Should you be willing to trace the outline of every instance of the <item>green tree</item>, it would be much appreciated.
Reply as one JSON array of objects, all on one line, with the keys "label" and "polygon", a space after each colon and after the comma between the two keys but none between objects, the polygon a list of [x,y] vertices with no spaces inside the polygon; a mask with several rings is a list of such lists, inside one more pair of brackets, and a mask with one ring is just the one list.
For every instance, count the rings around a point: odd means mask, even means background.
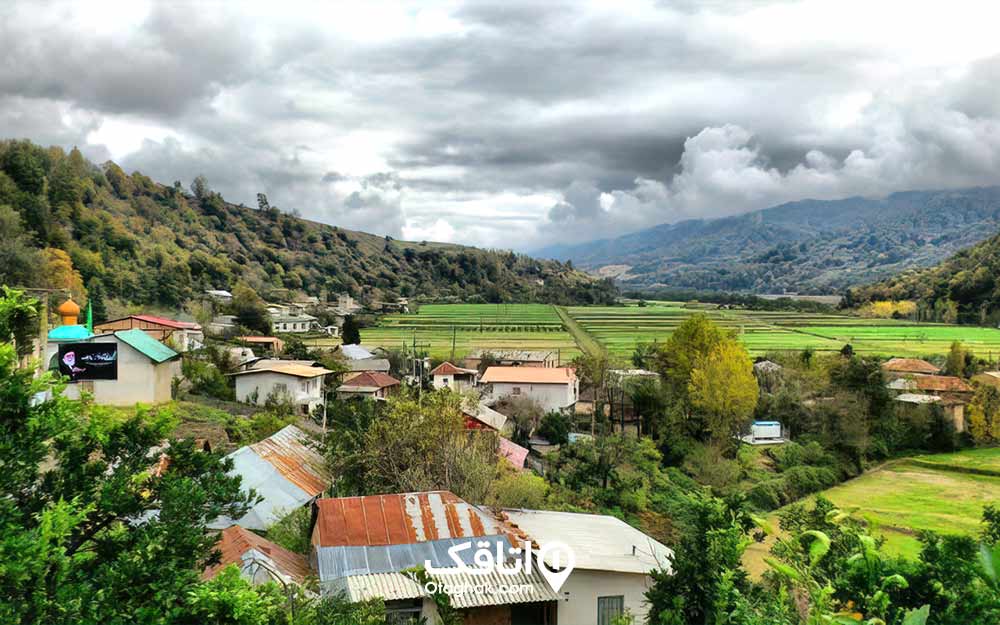
[{"label": "green tree", "polygon": [[368,402],[330,411],[330,428],[326,440],[326,456],[332,471],[340,477],[335,486],[340,493],[352,495],[446,489],[472,502],[484,502],[498,471],[498,441],[495,433],[488,431],[469,432],[465,429],[461,395],[444,389],[420,394],[407,392],[391,397],[377,409]]},{"label": "green tree", "polygon": [[346,315],[341,331],[343,344],[348,345],[355,345],[361,343],[360,329],[353,315]]},{"label": "green tree", "polygon": [[0,204],[0,241],[4,241],[0,248],[0,283],[15,286],[40,286],[44,277],[42,270],[42,259],[38,250],[34,247],[31,236],[23,229],[21,216],[12,207]]},{"label": "green tree", "polygon": [[7,344],[12,343],[16,346],[18,354],[22,356],[31,352],[32,346],[32,339],[37,336],[39,328],[38,322],[39,302],[35,299],[27,297],[22,291],[15,290],[5,286],[0,286],[0,342]]},{"label": "green tree", "polygon": [[271,328],[270,318],[266,304],[252,288],[241,282],[236,285],[233,290],[232,308],[238,325],[253,331],[266,335],[270,334]]},{"label": "green tree", "polygon": [[958,376],[964,375],[967,352],[961,342],[956,340],[951,343],[944,370],[947,375]]},{"label": "green tree", "polygon": [[686,403],[692,372],[712,351],[717,346],[727,340],[727,333],[718,327],[705,314],[696,314],[684,320],[675,330],[667,341],[660,345],[653,359],[655,368],[662,375],[664,383],[669,389],[674,397]]},{"label": "green tree", "polygon": [[[4,429],[0,442],[0,554],[0,621],[7,623],[118,622],[164,623],[181,616],[186,594],[199,583],[199,571],[211,561],[216,536],[206,530],[206,524],[222,515],[238,518],[247,511],[252,497],[240,492],[240,479],[226,474],[233,466],[219,455],[196,450],[192,440],[174,441],[166,451],[169,461],[164,471],[154,471],[161,443],[173,425],[168,416],[153,417],[142,413],[123,419],[106,410],[58,397],[60,389],[46,374],[36,379],[32,371],[15,369],[13,348],[0,344],[0,423]],[[33,399],[38,392],[55,391],[56,398],[37,404]]]},{"label": "green tree", "polygon": [[702,361],[692,370],[688,390],[692,405],[698,412],[704,415],[704,424],[708,436],[717,444],[724,444],[732,440],[753,413],[757,403],[759,390],[750,359],[744,347],[735,341],[727,340],[716,345]]}]

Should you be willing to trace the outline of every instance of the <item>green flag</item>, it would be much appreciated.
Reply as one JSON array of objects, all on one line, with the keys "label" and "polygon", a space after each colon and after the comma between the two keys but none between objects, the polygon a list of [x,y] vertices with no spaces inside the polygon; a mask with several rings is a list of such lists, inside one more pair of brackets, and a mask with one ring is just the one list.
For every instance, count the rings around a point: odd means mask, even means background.
[{"label": "green flag", "polygon": [[86,323],[86,327],[89,332],[93,333],[93,323],[92,304],[90,300],[88,300],[87,306]]}]

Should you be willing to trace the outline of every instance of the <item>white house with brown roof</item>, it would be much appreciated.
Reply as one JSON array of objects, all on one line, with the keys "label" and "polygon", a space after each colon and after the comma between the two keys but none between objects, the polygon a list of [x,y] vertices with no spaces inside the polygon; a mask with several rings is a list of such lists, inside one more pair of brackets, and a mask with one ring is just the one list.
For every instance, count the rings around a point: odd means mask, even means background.
[{"label": "white house with brown roof", "polygon": [[572,411],[579,396],[579,382],[574,369],[567,367],[518,367],[488,367],[480,380],[480,384],[486,386],[488,396],[493,400],[509,397],[528,397],[535,401],[546,411]]},{"label": "white house with brown roof", "polygon": [[263,405],[270,396],[276,399],[285,398],[296,406],[302,414],[308,414],[324,403],[324,377],[334,372],[322,367],[270,359],[267,364],[234,373],[236,395],[237,401],[259,405]]},{"label": "white house with brown roof", "polygon": [[941,372],[940,368],[922,359],[908,358],[892,358],[882,363],[881,367],[884,373],[889,377],[932,375],[936,375]]},{"label": "white house with brown roof", "polygon": [[457,392],[462,392],[470,390],[475,387],[478,373],[476,369],[461,368],[456,366],[449,362],[444,362],[431,371],[432,384],[434,388],[449,388]]}]

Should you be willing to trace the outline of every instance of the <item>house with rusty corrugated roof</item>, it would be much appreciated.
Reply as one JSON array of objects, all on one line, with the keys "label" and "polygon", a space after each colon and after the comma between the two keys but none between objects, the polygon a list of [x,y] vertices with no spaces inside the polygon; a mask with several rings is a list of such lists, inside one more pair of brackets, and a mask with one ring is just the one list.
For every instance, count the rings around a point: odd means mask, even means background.
[{"label": "house with rusty corrugated roof", "polygon": [[[316,500],[310,561],[319,578],[321,594],[344,594],[353,601],[382,597],[393,619],[424,618],[433,623],[437,613],[427,589],[404,571],[430,563],[430,581],[449,595],[452,605],[462,610],[466,623],[567,623],[586,625],[608,624],[628,610],[641,622],[647,613],[644,593],[652,585],[651,570],[671,570],[672,551],[661,543],[612,516],[528,510],[495,510],[467,503],[448,490]],[[573,555],[555,558],[557,542],[570,549]],[[522,565],[501,573],[495,563]]]},{"label": "house with rusty corrugated roof", "polygon": [[256,443],[241,448],[225,457],[233,462],[233,468],[230,473],[242,477],[241,489],[246,492],[252,489],[262,498],[246,515],[236,520],[222,518],[215,521],[210,527],[220,529],[235,524],[248,529],[265,530],[279,520],[297,509],[310,503],[332,484],[332,479],[323,457],[313,447],[310,437],[296,426],[289,425],[276,433]]},{"label": "house with rusty corrugated roof", "polygon": [[232,525],[221,532],[215,548],[220,554],[219,562],[205,569],[202,574],[202,579],[212,579],[228,566],[235,565],[244,577],[256,585],[276,581],[282,585],[293,584],[302,584],[311,574],[307,557],[288,550],[238,525]]},{"label": "house with rusty corrugated roof", "polygon": [[[490,512],[467,503],[448,491],[428,492],[322,499],[316,501],[310,561],[319,578],[321,595],[334,595],[342,593],[353,602],[379,597],[385,600],[391,622],[424,617],[430,622],[436,622],[437,610],[427,588],[404,572],[431,563],[430,581],[448,592],[452,605],[463,612],[467,623],[553,623],[559,595],[550,587],[533,561],[514,569],[516,557],[511,551],[520,545],[517,535]],[[500,553],[512,572],[503,573],[478,567],[474,559],[483,549],[491,555]],[[464,566],[457,566],[456,557]]]}]

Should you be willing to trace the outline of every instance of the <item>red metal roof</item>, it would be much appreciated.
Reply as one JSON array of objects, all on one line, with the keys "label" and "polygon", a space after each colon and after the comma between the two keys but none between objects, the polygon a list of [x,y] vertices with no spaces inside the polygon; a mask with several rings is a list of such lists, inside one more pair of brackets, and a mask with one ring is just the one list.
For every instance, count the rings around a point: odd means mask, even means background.
[{"label": "red metal roof", "polygon": [[400,381],[389,375],[380,372],[370,371],[366,371],[344,382],[341,386],[356,387],[369,387],[382,388],[399,385]]},{"label": "red metal roof", "polygon": [[428,492],[320,499],[316,503],[318,511],[312,537],[313,545],[324,547],[355,546],[378,546],[416,543],[451,538],[488,536],[500,533],[495,521],[449,491],[432,491]]},{"label": "red metal roof", "polygon": [[221,560],[219,564],[206,568],[202,574],[202,578],[207,580],[216,576],[222,569],[231,564],[242,566],[242,557],[249,549],[254,549],[268,556],[279,571],[300,583],[310,575],[310,569],[305,556],[292,552],[237,525],[233,525],[222,531],[216,547],[221,553]]},{"label": "red metal roof", "polygon": [[[140,315],[131,315],[121,319],[126,319],[130,318],[135,319],[149,323],[153,323],[177,329],[196,329],[200,330],[201,326],[197,323],[180,321],[167,318],[150,315],[138,314]],[[120,321],[120,319],[112,321]]]},{"label": "red metal roof", "polygon": [[472,369],[464,369],[456,366],[449,362],[444,362],[433,369],[430,373],[431,376],[442,375],[473,375],[477,373],[477,371]]}]

